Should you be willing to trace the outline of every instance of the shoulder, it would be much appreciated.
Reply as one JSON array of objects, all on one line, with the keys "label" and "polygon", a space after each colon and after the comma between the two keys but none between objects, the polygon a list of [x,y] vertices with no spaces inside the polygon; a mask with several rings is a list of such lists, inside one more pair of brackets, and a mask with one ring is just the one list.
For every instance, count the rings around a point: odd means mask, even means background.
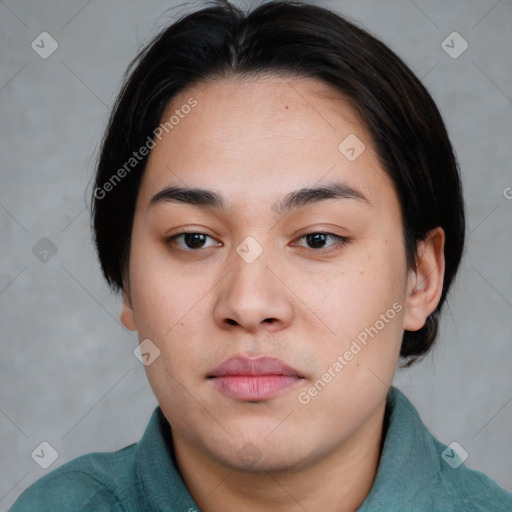
[{"label": "shoulder", "polygon": [[388,428],[381,458],[381,473],[377,475],[375,489],[372,498],[376,503],[387,504],[392,497],[399,500],[404,509],[413,506],[412,510],[434,512],[512,512],[512,495],[483,473],[469,468],[464,464],[467,454],[462,452],[463,448],[457,443],[444,444],[434,436],[424,424],[415,408],[403,393],[392,386],[388,398]]},{"label": "shoulder", "polygon": [[75,512],[96,511],[120,512],[125,510],[123,503],[130,494],[134,478],[134,457],[135,445],[131,445],[115,452],[97,452],[81,456],[66,463],[38,480],[22,493],[9,512],[27,512],[36,510],[40,512],[48,512],[58,510],[64,512],[71,511]]},{"label": "shoulder", "polygon": [[[456,510],[463,510],[467,512],[499,512],[512,511],[512,494],[501,487],[497,483],[482,472],[468,468],[461,460],[456,461],[458,456],[452,449],[434,438],[434,444],[439,456],[440,464],[438,487],[439,495],[443,494],[448,497]],[[456,460],[455,464],[450,465],[450,461]]]}]

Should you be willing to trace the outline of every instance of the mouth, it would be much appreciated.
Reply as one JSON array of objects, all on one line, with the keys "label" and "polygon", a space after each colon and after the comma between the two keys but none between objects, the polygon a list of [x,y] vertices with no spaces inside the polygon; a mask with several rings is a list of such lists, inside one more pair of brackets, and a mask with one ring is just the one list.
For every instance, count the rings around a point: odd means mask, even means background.
[{"label": "mouth", "polygon": [[273,357],[262,356],[255,358],[251,358],[244,356],[235,356],[225,361],[211,372],[208,377],[217,390],[229,397],[243,401],[263,401],[269,399],[301,382],[305,377],[299,372],[282,361]]}]

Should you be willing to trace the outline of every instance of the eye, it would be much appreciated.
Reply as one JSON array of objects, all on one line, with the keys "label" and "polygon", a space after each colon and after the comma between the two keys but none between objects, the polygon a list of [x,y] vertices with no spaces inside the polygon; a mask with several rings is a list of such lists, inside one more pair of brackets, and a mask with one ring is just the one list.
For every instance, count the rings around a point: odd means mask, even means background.
[{"label": "eye", "polygon": [[[313,233],[308,233],[302,236],[297,240],[305,239],[307,244],[310,246],[309,248],[322,250],[331,248],[337,244],[340,246],[346,245],[351,240],[347,237],[346,237],[332,233],[324,232],[311,232]],[[329,246],[325,247],[326,240],[330,238],[336,242]]]},{"label": "eye", "polygon": [[[204,248],[209,246],[205,246],[205,241],[209,238],[213,240],[215,239],[204,233],[198,232],[184,232],[172,236],[167,238],[166,242],[170,244],[175,244],[182,249],[192,251]],[[185,244],[185,247],[177,243],[177,240],[181,238],[182,237]],[[219,246],[223,244],[216,242],[210,246]]]},{"label": "eye", "polygon": [[[179,248],[190,252],[197,252],[197,250],[215,246],[222,246],[222,243],[216,241],[207,234],[199,232],[182,232],[167,238],[166,241],[169,244],[178,245]],[[345,245],[351,240],[347,237],[327,232],[312,232],[301,236],[298,240],[305,239],[309,247],[319,252],[324,249],[328,249],[336,245],[341,246]],[[330,238],[334,243],[326,246],[326,241]],[[210,239],[214,242],[209,245],[205,245],[207,239]],[[181,237],[185,246],[177,242]]]}]

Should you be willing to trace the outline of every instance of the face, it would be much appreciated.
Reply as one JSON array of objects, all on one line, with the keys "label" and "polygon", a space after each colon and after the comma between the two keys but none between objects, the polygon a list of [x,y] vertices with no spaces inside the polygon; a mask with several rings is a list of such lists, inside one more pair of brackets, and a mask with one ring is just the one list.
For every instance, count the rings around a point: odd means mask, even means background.
[{"label": "face", "polygon": [[[407,300],[412,281],[406,265],[400,208],[392,183],[379,164],[368,135],[351,109],[326,86],[312,79],[262,77],[224,79],[192,87],[174,98],[162,121],[179,111],[179,121],[163,133],[150,155],[136,203],[129,262],[129,283],[122,315],[123,325],[138,331],[140,341],[149,339],[157,357],[146,368],[149,381],[173,432],[174,441],[209,461],[233,468],[263,471],[305,466],[347,448],[347,442],[369,425],[382,408],[396,368],[403,331],[409,321]],[[177,193],[176,187],[207,190],[211,195]]]}]

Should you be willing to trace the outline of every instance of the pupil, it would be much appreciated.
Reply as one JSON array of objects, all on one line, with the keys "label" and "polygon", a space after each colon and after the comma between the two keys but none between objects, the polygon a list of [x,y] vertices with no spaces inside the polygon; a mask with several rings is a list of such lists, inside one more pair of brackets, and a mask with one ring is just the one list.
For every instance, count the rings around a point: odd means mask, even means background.
[{"label": "pupil", "polygon": [[308,243],[316,247],[322,247],[322,246],[325,242],[325,234],[321,233],[314,233],[316,234],[312,234],[308,235]]},{"label": "pupil", "polygon": [[187,246],[194,248],[196,247],[196,244],[201,247],[201,242],[204,242],[204,235],[196,233],[189,233],[185,234],[185,242]]}]

